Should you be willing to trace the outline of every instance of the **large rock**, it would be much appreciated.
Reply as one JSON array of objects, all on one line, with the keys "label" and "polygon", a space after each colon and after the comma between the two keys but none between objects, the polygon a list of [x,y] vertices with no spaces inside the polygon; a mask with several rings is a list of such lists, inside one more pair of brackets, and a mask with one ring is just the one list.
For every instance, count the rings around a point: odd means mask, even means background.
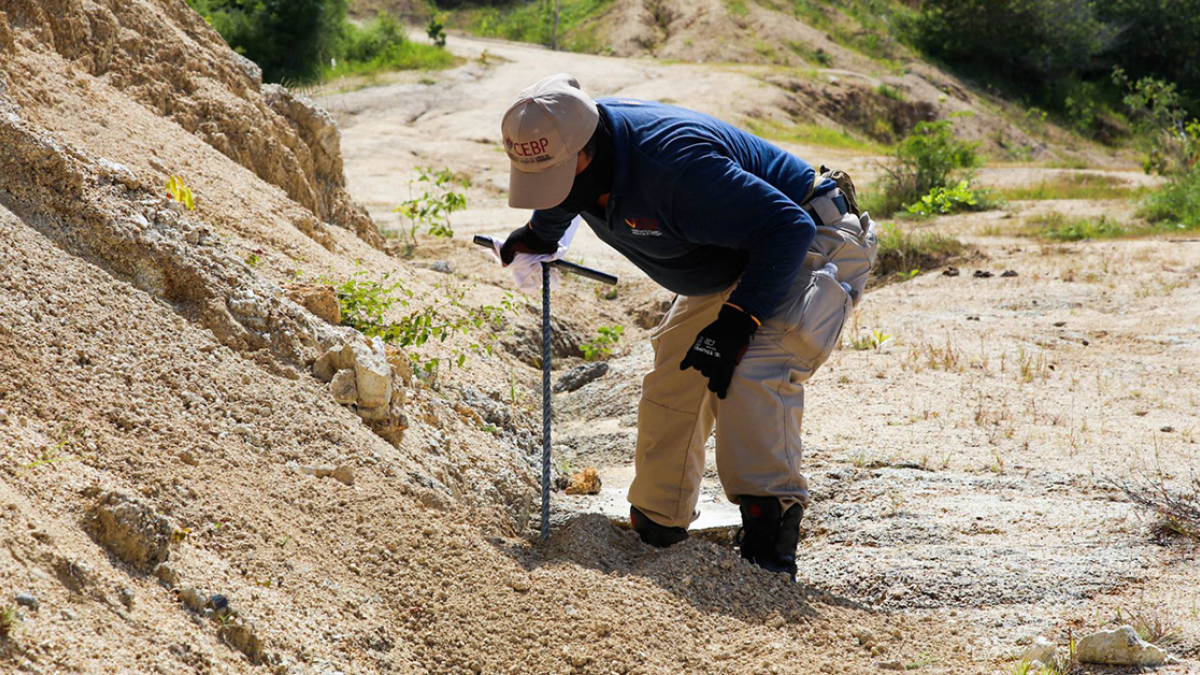
[{"label": "large rock", "polygon": [[606,374],[609,369],[609,364],[604,361],[598,361],[582,364],[574,367],[561,375],[554,384],[554,392],[558,393],[574,391]]},{"label": "large rock", "polygon": [[1142,640],[1131,626],[1127,625],[1110,630],[1096,632],[1083,637],[1078,641],[1076,649],[1076,659],[1083,663],[1114,665],[1158,666],[1165,662],[1167,653],[1159,647]]},{"label": "large rock", "polygon": [[387,360],[382,340],[375,338],[369,346],[363,343],[353,343],[352,348],[354,356],[354,369],[358,391],[358,406],[365,408],[375,408],[390,405],[392,394],[392,369]]},{"label": "large rock", "polygon": [[393,445],[399,445],[408,424],[403,408],[405,400],[404,375],[411,376],[407,357],[400,351],[386,346],[381,339],[375,338],[368,342],[360,336],[351,341],[329,349],[314,363],[313,372],[321,380],[328,381],[335,401],[344,405],[353,405],[355,411],[373,431]]},{"label": "large rock", "polygon": [[97,541],[122,560],[146,572],[151,571],[155,565],[166,561],[169,556],[172,536],[176,529],[169,519],[156,513],[153,508],[141,501],[119,492],[110,492],[102,495],[93,510],[93,530]]}]

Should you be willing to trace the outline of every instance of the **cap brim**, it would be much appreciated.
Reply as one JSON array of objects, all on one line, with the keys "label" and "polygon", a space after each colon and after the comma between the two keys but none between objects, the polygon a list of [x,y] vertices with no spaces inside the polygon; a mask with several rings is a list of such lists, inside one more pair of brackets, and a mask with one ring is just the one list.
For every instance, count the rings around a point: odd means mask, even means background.
[{"label": "cap brim", "polygon": [[544,171],[533,173],[523,172],[510,165],[509,207],[538,210],[553,208],[563,202],[569,194],[575,177],[576,162],[568,160]]}]

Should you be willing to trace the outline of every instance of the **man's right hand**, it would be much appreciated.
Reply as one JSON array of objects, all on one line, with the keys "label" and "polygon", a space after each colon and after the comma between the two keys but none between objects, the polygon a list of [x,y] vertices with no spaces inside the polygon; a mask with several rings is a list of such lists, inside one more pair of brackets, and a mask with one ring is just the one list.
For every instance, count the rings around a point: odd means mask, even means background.
[{"label": "man's right hand", "polygon": [[559,245],[558,241],[548,241],[539,237],[528,225],[524,225],[511,233],[502,245],[500,251],[501,262],[506,266],[512,263],[516,253],[553,254],[558,250]]}]

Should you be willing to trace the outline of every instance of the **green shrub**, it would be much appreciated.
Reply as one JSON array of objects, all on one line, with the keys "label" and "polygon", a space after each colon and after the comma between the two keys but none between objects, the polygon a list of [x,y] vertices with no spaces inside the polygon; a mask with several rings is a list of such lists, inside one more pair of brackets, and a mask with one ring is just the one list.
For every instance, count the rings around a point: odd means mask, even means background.
[{"label": "green shrub", "polygon": [[874,215],[888,215],[902,209],[928,195],[936,188],[945,188],[954,180],[970,180],[973,169],[982,164],[976,152],[977,144],[958,140],[952,132],[953,120],[918,123],[912,132],[897,145],[889,165],[885,167],[886,175],[874,191],[868,191],[866,206]]},{"label": "green shrub", "polygon": [[492,352],[491,345],[503,323],[503,313],[516,311],[518,303],[510,293],[500,305],[470,306],[464,303],[465,291],[451,286],[435,286],[436,293],[430,294],[431,303],[410,312],[395,323],[386,317],[394,307],[408,307],[415,296],[414,292],[398,283],[389,283],[387,274],[379,280],[364,278],[365,272],[360,270],[335,287],[342,316],[342,325],[351,327],[369,337],[379,337],[385,342],[403,348],[410,348],[409,356],[421,370],[432,374],[442,362],[437,357],[423,358],[417,349],[429,342],[444,343],[455,337],[467,337],[474,329],[487,329],[486,339],[463,346],[451,345],[452,363],[462,367],[470,352]]},{"label": "green shrub", "polygon": [[1124,101],[1131,112],[1142,136],[1146,154],[1144,170],[1165,176],[1168,180],[1162,189],[1149,195],[1143,202],[1140,213],[1162,230],[1182,229],[1189,230],[1200,229],[1200,120],[1192,119],[1189,123],[1175,85],[1145,77],[1135,82],[1130,80],[1123,71],[1117,70],[1113,80],[1127,91]]}]

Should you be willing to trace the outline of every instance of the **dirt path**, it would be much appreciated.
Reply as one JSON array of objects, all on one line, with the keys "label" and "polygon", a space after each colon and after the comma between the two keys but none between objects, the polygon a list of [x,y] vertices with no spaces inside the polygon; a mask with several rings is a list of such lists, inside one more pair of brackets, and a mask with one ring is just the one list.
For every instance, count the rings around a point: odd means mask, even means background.
[{"label": "dirt path", "polygon": [[[1107,624],[1117,609],[1162,613],[1185,634],[1181,654],[1196,649],[1200,588],[1174,581],[1200,572],[1193,555],[1155,545],[1144,523],[1108,479],[1161,469],[1182,479],[1200,460],[1200,244],[1163,239],[1046,245],[1016,235],[1023,215],[1051,209],[1084,214],[1128,214],[1126,202],[1015,202],[1007,211],[948,218],[926,225],[957,234],[982,253],[956,277],[932,273],[870,293],[846,330],[845,343],[811,384],[806,417],[807,468],[817,501],[805,521],[800,577],[812,586],[869,606],[957,623],[971,636],[961,657],[1001,663],[1035,635],[1063,638],[1067,630]],[[341,118],[349,191],[382,222],[395,222],[389,209],[405,196],[405,182],[417,165],[448,166],[473,176],[469,210],[454,221],[459,233],[504,233],[523,219],[505,207],[506,160],[496,140],[498,120],[515,92],[545,74],[568,70],[592,93],[666,100],[737,121],[748,110],[776,104],[772,90],[735,70],[549,52],[538,48],[455,37],[449,47],[473,61],[428,83],[405,82],[328,97],[323,102]],[[561,513],[626,514],[623,496],[630,477],[640,379],[651,363],[651,353],[629,312],[668,296],[643,281],[626,286],[613,311],[628,313],[631,338],[604,379],[556,399],[556,454],[568,466],[598,465],[606,487],[598,497],[555,497]],[[719,528],[736,521],[736,512],[722,497],[710,454],[699,525]],[[640,274],[585,232],[572,253],[634,281]],[[984,170],[983,181],[1004,186],[1035,184],[1063,171],[1027,166]],[[876,160],[823,149],[787,146],[802,156],[867,170]],[[438,254],[469,270],[478,269],[467,247],[439,248]],[[600,318],[562,304],[560,314],[594,328]],[[875,330],[888,337],[878,348],[852,348]],[[1137,172],[1108,172],[1134,185],[1145,182]],[[1162,672],[1192,672],[1188,661]],[[973,278],[975,270],[993,272],[990,278]]]}]

